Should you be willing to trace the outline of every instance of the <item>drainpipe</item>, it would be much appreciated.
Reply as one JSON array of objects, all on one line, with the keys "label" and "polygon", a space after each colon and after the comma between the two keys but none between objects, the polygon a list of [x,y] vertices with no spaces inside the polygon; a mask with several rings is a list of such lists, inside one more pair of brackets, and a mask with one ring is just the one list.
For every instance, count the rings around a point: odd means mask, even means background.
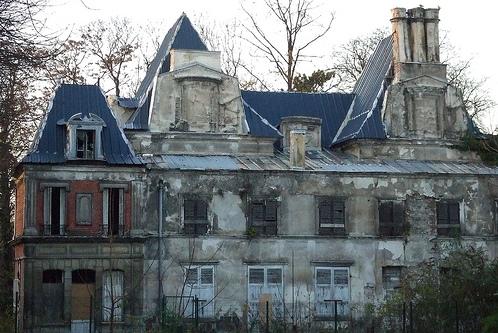
[{"label": "drainpipe", "polygon": [[158,186],[158,228],[158,303],[159,313],[162,323],[162,316],[163,308],[162,310],[163,303],[162,296],[163,292],[162,287],[162,244],[163,210],[163,191],[164,187],[162,179],[160,180]]}]

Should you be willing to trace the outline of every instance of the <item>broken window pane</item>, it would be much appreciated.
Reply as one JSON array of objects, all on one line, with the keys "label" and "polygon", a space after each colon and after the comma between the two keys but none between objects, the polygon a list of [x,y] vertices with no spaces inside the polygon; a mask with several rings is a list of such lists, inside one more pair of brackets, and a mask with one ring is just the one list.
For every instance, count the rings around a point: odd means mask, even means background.
[{"label": "broken window pane", "polygon": [[95,130],[88,130],[76,129],[76,157],[82,159],[95,159]]}]

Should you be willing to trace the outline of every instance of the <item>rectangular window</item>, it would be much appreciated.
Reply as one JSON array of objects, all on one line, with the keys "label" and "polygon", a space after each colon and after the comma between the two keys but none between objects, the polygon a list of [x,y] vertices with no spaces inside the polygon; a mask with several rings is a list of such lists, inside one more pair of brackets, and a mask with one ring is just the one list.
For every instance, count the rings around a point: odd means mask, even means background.
[{"label": "rectangular window", "polygon": [[185,269],[185,282],[183,302],[183,307],[186,309],[185,314],[186,317],[194,317],[195,313],[196,299],[197,299],[199,317],[204,318],[209,318],[214,316],[214,266],[198,266],[196,267],[189,267]]},{"label": "rectangular window", "polygon": [[460,235],[460,206],[458,202],[454,201],[438,201],[437,204],[437,227],[438,235],[442,236],[455,237]]},{"label": "rectangular window", "polygon": [[63,283],[64,271],[60,270],[45,270],[42,274],[42,295],[43,300],[46,304],[50,304],[50,306],[43,306],[44,316],[44,321],[47,323],[53,323],[63,321],[64,305],[64,285]]},{"label": "rectangular window", "polygon": [[349,303],[350,299],[349,282],[349,269],[346,267],[315,267],[315,304],[317,317],[335,317],[336,302],[337,304],[337,312],[338,316],[345,316],[349,314]]},{"label": "rectangular window", "polygon": [[273,235],[277,235],[277,230],[278,202],[275,200],[268,199],[266,200],[254,200],[250,203],[249,228],[253,230],[257,235],[265,235],[269,236]]},{"label": "rectangular window", "polygon": [[404,215],[404,201],[379,201],[379,236],[400,236],[404,235],[405,230]]},{"label": "rectangular window", "polygon": [[207,233],[209,224],[208,219],[208,205],[206,201],[201,199],[185,198],[184,201],[184,233],[192,235],[202,235]]},{"label": "rectangular window", "polygon": [[401,284],[401,280],[402,268],[401,266],[387,266],[382,268],[382,272],[383,286],[385,293],[386,297],[389,297],[400,288]]},{"label": "rectangular window", "polygon": [[102,225],[104,234],[109,235],[116,236],[123,235],[124,229],[124,188],[121,187],[117,188],[113,188],[109,187],[103,189],[103,221]]},{"label": "rectangular window", "polygon": [[281,266],[248,266],[248,292],[249,314],[251,322],[266,317],[266,305],[268,301],[268,307],[271,312],[270,317],[271,319],[282,318],[284,314],[283,297],[284,297],[283,280],[283,270]]},{"label": "rectangular window", "polygon": [[64,235],[65,231],[66,198],[66,192],[64,187],[46,187],[44,190],[44,235]]},{"label": "rectangular window", "polygon": [[495,200],[494,203],[494,213],[495,211],[494,218],[494,230],[495,234],[498,234],[498,200]]},{"label": "rectangular window", "polygon": [[91,225],[92,221],[92,193],[76,193],[76,223],[80,225]]},{"label": "rectangular window", "polygon": [[319,235],[346,235],[345,224],[345,201],[341,199],[335,198],[319,198],[318,212],[319,218]]},{"label": "rectangular window", "polygon": [[76,158],[83,159],[95,159],[95,130],[90,130],[76,129]]},{"label": "rectangular window", "polygon": [[123,315],[123,285],[124,281],[123,272],[118,270],[112,270],[103,272],[103,289],[102,293],[103,297],[102,305],[103,317],[103,321],[110,321],[112,317],[114,321],[122,321]]}]

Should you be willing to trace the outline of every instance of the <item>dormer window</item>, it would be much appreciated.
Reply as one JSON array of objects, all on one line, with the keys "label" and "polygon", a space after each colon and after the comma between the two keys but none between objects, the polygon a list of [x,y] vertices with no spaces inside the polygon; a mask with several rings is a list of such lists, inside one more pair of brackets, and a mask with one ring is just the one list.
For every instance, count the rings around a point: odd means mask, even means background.
[{"label": "dormer window", "polygon": [[102,130],[106,125],[104,121],[99,117],[92,113],[85,115],[79,113],[71,117],[67,123],[59,122],[60,125],[66,124],[68,137],[67,155],[68,159],[80,160],[103,160],[103,155],[101,142]]},{"label": "dormer window", "polygon": [[95,130],[90,130],[76,129],[76,158],[81,159],[95,159]]}]

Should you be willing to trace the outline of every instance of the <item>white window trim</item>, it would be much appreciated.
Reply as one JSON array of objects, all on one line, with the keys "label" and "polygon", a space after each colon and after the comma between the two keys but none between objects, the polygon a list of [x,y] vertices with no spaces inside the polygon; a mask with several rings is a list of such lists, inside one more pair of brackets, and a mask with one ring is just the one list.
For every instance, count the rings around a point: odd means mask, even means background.
[{"label": "white window trim", "polygon": [[44,209],[43,213],[44,219],[44,229],[43,234],[46,236],[51,236],[51,227],[52,223],[51,219],[52,203],[52,188],[56,187],[60,189],[59,206],[59,235],[65,235],[66,209],[66,195],[67,187],[63,185],[64,186],[53,186],[54,184],[51,186],[47,186],[43,188],[43,205]]},{"label": "white window trim", "polygon": [[122,185],[118,185],[114,186],[110,184],[108,187],[102,188],[103,196],[103,206],[102,213],[103,211],[102,226],[102,233],[105,235],[109,235],[109,229],[108,231],[109,223],[108,215],[109,211],[109,189],[119,189],[119,230],[118,235],[122,235],[124,232],[124,195],[125,189]]},{"label": "white window trim", "polygon": [[[345,305],[346,311],[345,315],[349,314],[349,306],[351,299],[351,283],[350,268],[347,266],[329,266],[331,265],[325,266],[314,266],[314,280],[315,300],[314,298],[315,307],[318,307],[318,298],[316,293],[319,286],[326,286],[330,288],[331,294],[335,286],[334,275],[334,270],[347,270],[348,286],[348,298],[349,298],[346,302],[342,302],[338,303],[338,310]],[[324,285],[318,284],[317,274],[318,270],[329,270],[331,275],[331,280],[329,285]],[[331,306],[335,306],[334,302],[331,302]],[[318,317],[326,317],[328,316],[320,315]]]},{"label": "white window trim", "polygon": [[[77,130],[91,130],[95,131],[95,139],[94,146],[95,144],[94,159],[97,160],[103,160],[104,158],[102,148],[102,129],[107,126],[104,121],[98,116],[90,112],[90,117],[84,116],[82,119],[82,115],[83,114],[79,113],[72,116],[67,123],[68,135],[68,141],[67,158],[73,160],[85,160],[81,158],[77,158],[77,151],[76,147],[77,141],[76,136]],[[59,126],[65,124],[64,122],[58,122]]]},{"label": "white window trim", "polygon": [[[184,266],[184,282],[185,286],[184,291],[184,296],[194,296],[190,291],[190,295],[186,295],[187,289],[194,289],[211,288],[213,297],[211,299],[201,300],[207,303],[204,306],[212,308],[212,313],[208,313],[204,316],[199,308],[199,318],[209,318],[214,316],[215,302],[216,295],[215,292],[215,278],[216,274],[214,265],[197,265],[188,265]],[[201,277],[202,273],[202,269],[212,269],[212,282],[208,284],[206,283],[202,283]],[[191,269],[197,269],[197,280],[195,284],[191,285],[187,284],[187,272]],[[194,311],[194,306],[192,303],[192,311]],[[187,302],[191,302],[190,298]],[[194,313],[191,314],[194,316]]]},{"label": "white window trim", "polygon": [[[285,307],[284,301],[285,297],[284,280],[284,265],[248,265],[247,270],[247,299],[248,305],[250,302],[250,286],[261,286],[261,283],[250,283],[250,269],[264,269],[263,286],[263,290],[268,292],[268,288],[271,287],[279,286],[280,292],[281,293],[280,298],[280,304],[274,303],[272,301],[272,307],[277,308],[275,307],[281,306],[283,310]],[[267,273],[269,269],[281,269],[281,283],[268,283],[268,273]]]}]

